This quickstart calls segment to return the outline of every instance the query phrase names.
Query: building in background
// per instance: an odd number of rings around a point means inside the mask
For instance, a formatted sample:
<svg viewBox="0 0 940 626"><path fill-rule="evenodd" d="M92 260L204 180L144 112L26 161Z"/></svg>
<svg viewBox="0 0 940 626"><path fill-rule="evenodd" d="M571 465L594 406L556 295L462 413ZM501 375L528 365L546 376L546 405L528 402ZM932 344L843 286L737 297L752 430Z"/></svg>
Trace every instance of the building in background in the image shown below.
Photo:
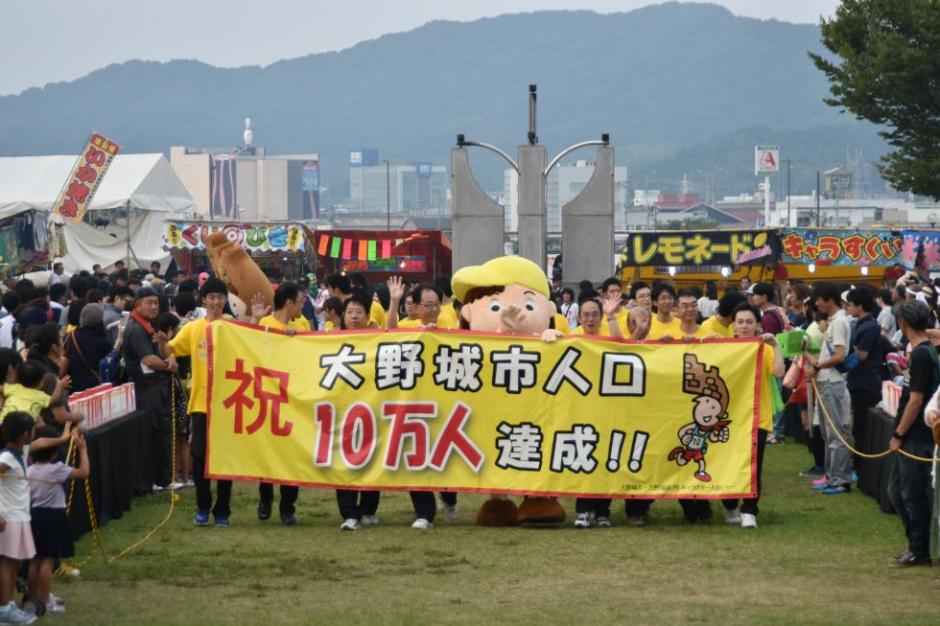
<svg viewBox="0 0 940 626"><path fill-rule="evenodd" d="M246 126L243 137L244 145L238 148L197 148L185 146L170 147L170 164L196 202L198 216L205 219L248 221L283 220L310 220L320 216L320 164L318 154L267 155L263 146L254 146L250 120L246 120Z"/></svg>
<svg viewBox="0 0 940 626"><path fill-rule="evenodd" d="M549 174L546 182L547 232L561 232L561 208L579 194L590 180L594 172L594 163L586 160L577 160L570 164L555 166ZM506 232L516 232L518 228L518 201L519 197L518 174L514 169L504 170L505 226ZM614 166L614 219L615 229L624 229L627 222L627 168L623 166Z"/></svg>
<svg viewBox="0 0 940 626"><path fill-rule="evenodd" d="M380 161L376 149L363 149L350 152L349 172L350 208L353 212L368 213L381 213L387 210L393 213L414 213L418 214L443 213L448 203L448 177L446 167L424 162L403 164Z"/></svg>

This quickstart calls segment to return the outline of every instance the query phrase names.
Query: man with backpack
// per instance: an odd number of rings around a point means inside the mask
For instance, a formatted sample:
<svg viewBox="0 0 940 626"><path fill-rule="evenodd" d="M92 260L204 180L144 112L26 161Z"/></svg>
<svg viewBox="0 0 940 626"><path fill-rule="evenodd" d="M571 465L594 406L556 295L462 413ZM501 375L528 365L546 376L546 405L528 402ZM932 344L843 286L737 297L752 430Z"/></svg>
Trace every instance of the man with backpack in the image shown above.
<svg viewBox="0 0 940 626"><path fill-rule="evenodd" d="M828 316L828 325L818 358L807 352L806 359L812 367L809 374L815 373L818 390L817 406L821 413L820 422L827 448L825 474L823 478L813 482L813 488L827 495L837 495L847 493L851 490L852 474L852 464L851 455L846 443L852 445L850 399L843 365L849 353L851 330L849 319L841 307L841 294L833 283L821 282L813 285L812 296L818 310Z"/></svg>

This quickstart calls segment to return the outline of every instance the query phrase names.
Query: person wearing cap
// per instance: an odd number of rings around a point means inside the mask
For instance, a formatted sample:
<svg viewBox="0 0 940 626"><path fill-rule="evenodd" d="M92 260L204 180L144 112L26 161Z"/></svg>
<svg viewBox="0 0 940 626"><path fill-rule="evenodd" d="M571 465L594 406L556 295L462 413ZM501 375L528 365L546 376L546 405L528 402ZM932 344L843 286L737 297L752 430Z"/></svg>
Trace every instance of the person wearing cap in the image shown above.
<svg viewBox="0 0 940 626"><path fill-rule="evenodd" d="M829 317L824 340L818 357L806 352L805 357L810 365L807 376L815 375L818 389L817 408L821 412L820 423L827 447L825 477L813 482L813 488L827 495L837 495L847 493L851 490L852 474L851 454L845 442L852 444L852 420L849 395L846 383L846 375L836 368L845 361L850 346L851 328L848 318L842 308L839 290L833 283L819 282L813 286L812 295L817 309Z"/></svg>
<svg viewBox="0 0 940 626"><path fill-rule="evenodd" d="M196 491L197 512L193 522L198 526L208 526L210 513L215 516L215 526L224 528L230 526L232 481L228 480L217 480L217 499L213 506L211 482L205 475L207 432L208 354L206 334L209 324L221 319L228 297L228 290L224 282L217 278L206 278L199 291L206 309L206 316L191 321L184 325L173 339L165 345L164 353L178 357L191 357L192 383L188 407L192 420L191 426L192 432L191 452L193 460L193 472Z"/></svg>
<svg viewBox="0 0 940 626"><path fill-rule="evenodd" d="M153 482L155 491L169 486L172 480L171 455L172 454L169 375L178 369L174 357L163 358L163 349L166 339L165 334L154 331L153 323L159 313L159 297L152 288L140 288L135 295L134 307L126 327L123 348L123 357L130 381L134 382L137 408L149 411L151 420L151 437L153 449Z"/></svg>
<svg viewBox="0 0 940 626"><path fill-rule="evenodd" d="M69 371L72 381L71 392L73 393L94 387L102 383L99 371L99 362L110 354L112 347L103 323L103 307L99 304L88 304L81 309L79 327L65 337L65 354L68 359Z"/></svg>
<svg viewBox="0 0 940 626"><path fill-rule="evenodd" d="M787 320L782 310L774 304L775 292L773 285L767 282L760 282L750 286L747 292L750 303L761 309L761 321L763 332L776 335L784 331L787 325Z"/></svg>

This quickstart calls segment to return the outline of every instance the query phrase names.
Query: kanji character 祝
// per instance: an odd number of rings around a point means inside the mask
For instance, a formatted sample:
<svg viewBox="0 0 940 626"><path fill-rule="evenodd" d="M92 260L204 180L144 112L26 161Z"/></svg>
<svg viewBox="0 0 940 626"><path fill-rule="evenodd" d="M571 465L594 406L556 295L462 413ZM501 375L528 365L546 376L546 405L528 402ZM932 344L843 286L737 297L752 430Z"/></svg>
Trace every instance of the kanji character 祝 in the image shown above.
<svg viewBox="0 0 940 626"><path fill-rule="evenodd" d="M575 425L571 431L559 431L555 433L551 465L551 470L555 472L561 472L566 469L575 473L583 472L590 473L597 467L597 461L592 457L600 436L592 425Z"/></svg>
<svg viewBox="0 0 940 626"><path fill-rule="evenodd" d="M416 379L424 374L424 364L420 357L424 345L416 341L407 343L385 343L379 345L376 360L376 389L385 389L393 387L398 387L405 390L413 389L416 383Z"/></svg>
<svg viewBox="0 0 940 626"><path fill-rule="evenodd" d="M490 360L494 364L493 383L494 387L505 387L509 393L520 393L523 388L530 388L536 385L536 366L540 360L540 352L525 352L521 346L514 345L507 351L491 353Z"/></svg>
<svg viewBox="0 0 940 626"><path fill-rule="evenodd" d="M481 385L479 374L482 364L482 350L479 345L471 344L461 344L455 349L445 345L440 346L434 358L436 368L434 376L434 384L441 385L448 391L476 391L480 389Z"/></svg>
<svg viewBox="0 0 940 626"><path fill-rule="evenodd" d="M500 469L514 469L530 471L538 471L541 467L541 445L543 437L540 427L528 422L512 425L502 421L496 429L503 435L497 438L496 443L500 451L496 464Z"/></svg>

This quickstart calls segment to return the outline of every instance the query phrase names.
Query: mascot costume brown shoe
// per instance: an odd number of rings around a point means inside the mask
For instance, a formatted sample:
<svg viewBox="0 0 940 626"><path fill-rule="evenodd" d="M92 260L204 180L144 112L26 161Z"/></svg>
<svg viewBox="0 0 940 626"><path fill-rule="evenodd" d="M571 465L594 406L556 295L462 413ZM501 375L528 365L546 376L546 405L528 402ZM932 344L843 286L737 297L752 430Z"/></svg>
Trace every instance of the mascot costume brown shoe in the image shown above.
<svg viewBox="0 0 940 626"><path fill-rule="evenodd" d="M259 267L243 247L229 240L221 230L206 236L206 246L210 262L214 272L226 285L229 291L229 303L236 317L242 321L250 318L252 300L257 294L267 307L272 307L274 293L270 282Z"/></svg>
<svg viewBox="0 0 940 626"><path fill-rule="evenodd" d="M453 296L461 302L460 316L461 327L476 331L524 336L539 336L548 342L555 339L561 334L550 329L550 322L556 310L549 298L548 281L543 271L533 262L518 256L507 256L493 259L481 265L464 267L454 274L452 281ZM482 526L541 525L557 525L563 523L566 516L564 510L555 498L539 497L527 497L519 507L503 495L491 494L490 498L484 502L477 514L477 524Z"/></svg>

